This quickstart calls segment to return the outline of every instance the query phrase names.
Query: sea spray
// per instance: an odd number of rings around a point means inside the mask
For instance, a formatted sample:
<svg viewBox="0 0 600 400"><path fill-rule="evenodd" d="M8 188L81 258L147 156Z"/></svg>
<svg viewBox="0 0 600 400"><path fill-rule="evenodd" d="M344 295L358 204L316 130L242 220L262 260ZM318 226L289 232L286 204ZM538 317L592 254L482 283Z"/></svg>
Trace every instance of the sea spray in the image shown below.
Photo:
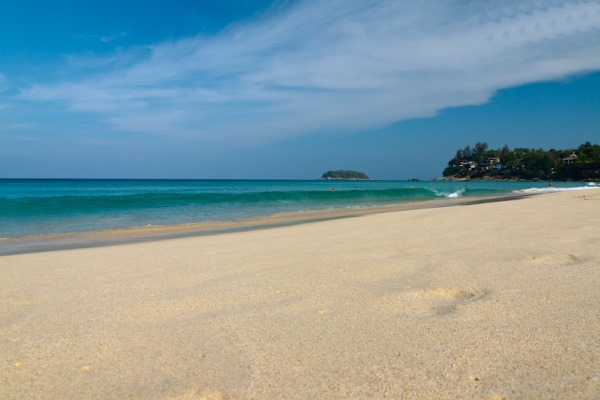
<svg viewBox="0 0 600 400"><path fill-rule="evenodd" d="M433 190L433 191L437 197L444 197L450 199L456 199L460 197L465 193L466 189L466 188L456 190L452 189L451 191L443 191ZM480 195L484 195L484 191L480 191Z"/></svg>

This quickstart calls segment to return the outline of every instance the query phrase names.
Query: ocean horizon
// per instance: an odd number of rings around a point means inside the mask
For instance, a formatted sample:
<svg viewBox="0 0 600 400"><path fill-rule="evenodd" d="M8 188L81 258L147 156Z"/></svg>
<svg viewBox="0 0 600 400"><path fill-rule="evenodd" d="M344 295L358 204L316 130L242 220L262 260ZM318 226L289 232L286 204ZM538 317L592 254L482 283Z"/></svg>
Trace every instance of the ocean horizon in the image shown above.
<svg viewBox="0 0 600 400"><path fill-rule="evenodd" d="M516 194L539 193L597 187L595 183L581 182L553 182L551 188L547 182L465 181L417 181L383 180L352 181L334 180L284 180L138 179L0 179L0 240L54 234L211 222L233 222L279 214L338 209L356 209L414 202L424 202L440 199L480 198Z"/></svg>

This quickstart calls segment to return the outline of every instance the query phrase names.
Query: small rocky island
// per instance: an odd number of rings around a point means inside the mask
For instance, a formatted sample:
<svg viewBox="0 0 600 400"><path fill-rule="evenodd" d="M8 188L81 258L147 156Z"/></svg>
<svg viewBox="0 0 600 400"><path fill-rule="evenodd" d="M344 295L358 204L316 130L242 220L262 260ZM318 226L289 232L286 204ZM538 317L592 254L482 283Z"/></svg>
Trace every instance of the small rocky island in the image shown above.
<svg viewBox="0 0 600 400"><path fill-rule="evenodd" d="M369 180L370 178L365 174L361 172L349 170L339 170L331 171L331 170L326 172L322 175L321 179L332 180Z"/></svg>

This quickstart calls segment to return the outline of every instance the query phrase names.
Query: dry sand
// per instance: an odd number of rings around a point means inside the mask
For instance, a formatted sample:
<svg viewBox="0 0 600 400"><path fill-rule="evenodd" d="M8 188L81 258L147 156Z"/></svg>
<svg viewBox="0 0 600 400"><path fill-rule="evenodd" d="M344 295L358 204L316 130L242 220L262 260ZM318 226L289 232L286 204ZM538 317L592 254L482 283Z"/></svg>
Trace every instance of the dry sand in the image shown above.
<svg viewBox="0 0 600 400"><path fill-rule="evenodd" d="M0 257L0 399L85 399L89 398L192 399L377 399L381 398L500 399L600 399L600 189L535 196L514 201L386 213L270 229L115 246Z"/></svg>

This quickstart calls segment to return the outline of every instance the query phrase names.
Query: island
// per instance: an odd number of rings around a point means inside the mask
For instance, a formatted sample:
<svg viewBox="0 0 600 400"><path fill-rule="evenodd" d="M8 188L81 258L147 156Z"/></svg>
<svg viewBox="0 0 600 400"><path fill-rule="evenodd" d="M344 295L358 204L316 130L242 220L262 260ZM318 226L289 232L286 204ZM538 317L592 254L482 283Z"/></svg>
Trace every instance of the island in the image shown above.
<svg viewBox="0 0 600 400"><path fill-rule="evenodd" d="M488 144L484 142L477 142L474 147L468 146L457 150L455 156L448 162L448 166L444 170L442 180L540 180L589 181L600 181L600 145L587 142L574 149L559 150L555 149L545 150L541 149L516 148L511 150L506 144L503 148L493 149L488 149Z"/></svg>
<svg viewBox="0 0 600 400"><path fill-rule="evenodd" d="M367 175L362 172L355 171L349 170L331 170L326 172L322 175L321 179L332 180L368 180L370 179Z"/></svg>

